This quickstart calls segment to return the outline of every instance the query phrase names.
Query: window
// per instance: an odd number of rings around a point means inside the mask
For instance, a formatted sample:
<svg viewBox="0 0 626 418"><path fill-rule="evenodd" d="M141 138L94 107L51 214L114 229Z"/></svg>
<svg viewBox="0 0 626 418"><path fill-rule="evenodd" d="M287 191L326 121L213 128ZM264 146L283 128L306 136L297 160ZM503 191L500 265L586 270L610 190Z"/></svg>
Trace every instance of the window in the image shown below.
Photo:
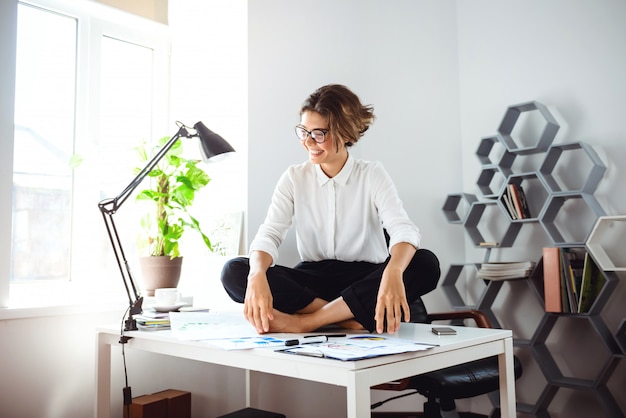
<svg viewBox="0 0 626 418"><path fill-rule="evenodd" d="M149 140L173 127L168 122L168 40L167 27L87 1L32 0L18 3L18 20L12 210L13 214L11 267L11 300L32 284L81 284L88 287L107 282L120 289L119 276L96 203L104 198L116 196L132 178L136 161L133 150L143 138ZM130 207L127 214L115 219L119 226L133 222ZM134 237L131 233L124 237L132 244Z"/></svg>
<svg viewBox="0 0 626 418"><path fill-rule="evenodd" d="M16 70L15 131L14 149L12 258L11 280L15 282L69 277L69 256L72 179L68 162L73 150L76 71L77 20L73 18L26 5L18 5L18 36Z"/></svg>

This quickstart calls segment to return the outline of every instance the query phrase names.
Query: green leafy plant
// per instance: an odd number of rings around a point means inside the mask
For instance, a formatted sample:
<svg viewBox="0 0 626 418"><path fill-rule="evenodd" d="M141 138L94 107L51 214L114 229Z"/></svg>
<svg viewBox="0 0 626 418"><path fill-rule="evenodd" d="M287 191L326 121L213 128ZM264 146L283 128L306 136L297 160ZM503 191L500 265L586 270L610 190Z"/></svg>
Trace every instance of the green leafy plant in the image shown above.
<svg viewBox="0 0 626 418"><path fill-rule="evenodd" d="M177 141L164 157L148 175L150 187L139 192L136 199L140 201L149 201L151 209L141 218L141 226L144 233L139 240L139 246L151 256L167 256L171 258L180 257L179 241L187 230L194 230L199 233L207 248L212 251L212 246L209 237L202 231L198 220L191 215L188 209L193 203L197 191L203 188L211 181L207 173L196 165L201 161L187 159L182 156L182 141ZM147 162L152 155L168 141L170 137L164 137L159 140L155 151L145 140L137 149L141 162Z"/></svg>

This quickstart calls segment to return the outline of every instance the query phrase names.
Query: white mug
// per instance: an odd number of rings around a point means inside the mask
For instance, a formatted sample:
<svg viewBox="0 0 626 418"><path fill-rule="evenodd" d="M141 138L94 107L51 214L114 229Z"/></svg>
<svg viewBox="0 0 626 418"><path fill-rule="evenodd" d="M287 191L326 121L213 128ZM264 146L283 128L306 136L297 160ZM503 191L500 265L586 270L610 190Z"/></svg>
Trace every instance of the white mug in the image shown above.
<svg viewBox="0 0 626 418"><path fill-rule="evenodd" d="M174 288L159 288L155 290L155 294L156 302L157 306L173 306L179 299L179 294L178 289Z"/></svg>

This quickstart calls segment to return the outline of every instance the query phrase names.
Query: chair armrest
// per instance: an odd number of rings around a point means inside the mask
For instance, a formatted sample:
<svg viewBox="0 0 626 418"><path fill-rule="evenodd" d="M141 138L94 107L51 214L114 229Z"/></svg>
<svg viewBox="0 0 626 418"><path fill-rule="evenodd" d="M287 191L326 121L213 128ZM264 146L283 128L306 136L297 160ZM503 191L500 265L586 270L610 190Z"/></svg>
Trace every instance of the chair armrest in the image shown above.
<svg viewBox="0 0 626 418"><path fill-rule="evenodd" d="M461 311L455 311L432 313L427 314L427 323L430 323L434 321L466 319L473 319L478 327L483 328L492 328L491 324L487 316L482 312L478 310L465 310ZM410 383L412 378L408 378L402 379L392 382L377 385L372 387L372 389L383 390L401 391L407 389Z"/></svg>
<svg viewBox="0 0 626 418"><path fill-rule="evenodd" d="M435 313L429 313L427 316L429 323L433 321L447 320L464 319L473 319L478 327L483 328L493 328L487 316L482 312L478 310L465 310L463 311L454 311Z"/></svg>

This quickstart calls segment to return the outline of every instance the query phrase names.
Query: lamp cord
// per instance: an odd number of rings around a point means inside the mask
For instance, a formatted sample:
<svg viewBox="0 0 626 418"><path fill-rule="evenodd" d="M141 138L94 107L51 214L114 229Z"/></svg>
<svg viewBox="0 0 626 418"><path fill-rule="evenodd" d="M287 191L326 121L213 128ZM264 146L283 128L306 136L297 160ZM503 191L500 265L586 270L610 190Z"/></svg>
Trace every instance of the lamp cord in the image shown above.
<svg viewBox="0 0 626 418"><path fill-rule="evenodd" d="M390 401L394 400L408 396L418 394L417 390L411 392L395 396L379 402L375 403L371 405L371 410L375 409Z"/></svg>
<svg viewBox="0 0 626 418"><path fill-rule="evenodd" d="M126 359L125 350L125 346L127 341L131 338L124 335L124 325L126 316L130 309L129 306L124 313L121 323L120 330L120 341L122 353L123 366L124 372L125 386L123 389L123 400L124 408L126 412L125 416L131 418L130 407L132 403L132 397L131 388L128 382L128 375Z"/></svg>

